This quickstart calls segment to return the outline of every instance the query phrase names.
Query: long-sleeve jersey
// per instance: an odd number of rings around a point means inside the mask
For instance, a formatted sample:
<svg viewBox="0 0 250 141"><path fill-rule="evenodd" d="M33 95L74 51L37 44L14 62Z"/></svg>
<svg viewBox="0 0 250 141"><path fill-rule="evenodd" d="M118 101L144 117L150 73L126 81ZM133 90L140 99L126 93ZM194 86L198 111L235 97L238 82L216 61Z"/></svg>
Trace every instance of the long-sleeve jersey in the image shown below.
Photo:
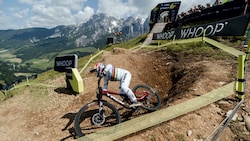
<svg viewBox="0 0 250 141"><path fill-rule="evenodd" d="M108 84L109 80L112 81L120 81L120 93L124 94L124 93L128 95L128 96L132 102L136 102L137 101L135 96L131 89L129 87L131 79L131 75L129 71L121 68L117 68L111 65L111 64L107 64L103 72L104 76L104 86L103 88L107 90L108 88Z"/></svg>
<svg viewBox="0 0 250 141"><path fill-rule="evenodd" d="M106 66L103 72L105 76L104 77L104 89L108 89L108 83L109 79L111 81L121 81L125 74L126 75L128 73L130 73L126 70L121 68L117 68L113 66L110 64L106 65Z"/></svg>

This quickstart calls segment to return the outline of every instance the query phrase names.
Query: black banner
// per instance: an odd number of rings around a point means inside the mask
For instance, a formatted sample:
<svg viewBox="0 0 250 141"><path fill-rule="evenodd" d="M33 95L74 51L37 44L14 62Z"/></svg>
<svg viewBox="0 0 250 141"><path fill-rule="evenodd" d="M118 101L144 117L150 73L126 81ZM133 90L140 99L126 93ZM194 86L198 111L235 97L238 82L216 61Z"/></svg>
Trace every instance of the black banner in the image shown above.
<svg viewBox="0 0 250 141"><path fill-rule="evenodd" d="M209 37L210 36L243 36L245 33L249 20L249 14L245 15L239 16L232 18L231 18L224 20L203 25L190 27L188 28L180 28L173 30L168 31L166 32L158 33L154 33L153 36L153 40L162 40L171 39L175 36L176 39L183 39L199 37L203 36L204 30L205 32L205 36Z"/></svg>
<svg viewBox="0 0 250 141"><path fill-rule="evenodd" d="M156 23L161 22L171 23L176 21L176 17L178 13L178 11L180 7L181 1L175 1L177 2L160 3L155 7L151 10L150 21L149 23L151 27L153 25Z"/></svg>
<svg viewBox="0 0 250 141"><path fill-rule="evenodd" d="M78 56L75 54L71 54L73 55L59 56L55 58L54 70L60 72L66 72L69 70L67 69L73 68L77 68L78 60Z"/></svg>

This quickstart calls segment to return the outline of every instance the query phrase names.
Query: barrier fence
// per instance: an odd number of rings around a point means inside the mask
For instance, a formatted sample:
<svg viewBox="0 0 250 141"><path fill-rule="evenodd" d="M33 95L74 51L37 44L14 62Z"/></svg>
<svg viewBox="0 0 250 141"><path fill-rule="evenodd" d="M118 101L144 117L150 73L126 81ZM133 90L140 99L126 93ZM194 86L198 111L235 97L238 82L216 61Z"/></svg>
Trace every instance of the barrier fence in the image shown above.
<svg viewBox="0 0 250 141"><path fill-rule="evenodd" d="M227 85L231 87L226 88L226 90L231 89L238 94L238 99L240 100L238 104L234 109L232 113L229 117L222 122L224 123L218 126L224 126L220 128L220 129L214 137L214 139L218 138L218 137L222 132L231 120L235 113L236 113L240 106L244 101L244 95L246 91L247 82L248 58L249 60L250 45L248 45L248 47L245 52L240 51L234 48L227 46L209 38L205 37L200 37L196 38L183 40L172 40L174 41L163 45L160 45L156 46L156 48L168 46L172 44L196 42L205 42L223 50L224 51L229 53L237 57L238 57L238 73L236 83L235 82L235 90L232 89L234 88L229 85ZM85 65L81 70L80 73L82 73L90 63L90 62L104 52L105 51L100 51L92 57L91 58ZM145 126L134 131L132 132L136 132L149 127L159 124L159 123L167 121L166 119L161 121L157 121L153 123L151 121L150 126L145 125ZM195 110L201 107L197 107L199 106L203 107L212 103L216 101L207 101L206 105L202 104L195 107L191 108L191 110ZM175 117L181 115L172 115L167 119L169 120ZM96 135L101 134L102 131L93 134L93 138ZM107 136L114 136L114 134L109 134L111 135L105 135L108 139L109 137ZM212 134L216 132L219 128L216 128L212 133ZM221 97L214 99L216 100L224 98L225 97ZM152 46L142 46L145 47L154 47ZM117 136L117 139L121 137L122 136ZM148 116L144 118L150 118L150 116ZM159 112L163 115L165 113ZM222 91L218 91L219 94ZM228 94L227 94L223 96L228 96ZM143 123L147 125L147 122ZM124 137L127 134L123 134ZM28 84L26 85L31 85L29 84ZM108 128L113 128L111 127L110 127ZM106 129L104 130L109 130L107 129ZM185 110L184 113L186 112ZM91 134L90 137L92 136Z"/></svg>
<svg viewBox="0 0 250 141"><path fill-rule="evenodd" d="M157 45L156 47L151 45L146 45L140 48L159 48L169 46L173 44L179 44L195 42L205 42L223 50L224 51L238 58L238 72L236 81L215 90L197 98L198 99L193 99L180 104L151 113L146 115L141 118L138 118L130 120L113 127L108 127L105 129L91 134L81 138L78 140L104 140L102 139L113 140L118 139L127 135L131 134L167 121L187 113L193 111L217 101L233 94L237 94L237 97L239 101L237 106L234 108L232 113L228 117L224 119L222 123L216 128L212 132L207 138L208 139L214 135L213 140L217 139L230 122L232 118L239 108L244 101L244 95L246 90L247 70L248 66L247 62L249 57L249 52L250 48L248 47L245 52L240 51L236 49L225 45L221 43L211 39L204 36L201 37L183 40L177 40L173 39L173 41L162 45ZM134 128L134 124L139 125ZM128 127L133 127L132 129L128 129ZM98 137L102 136L102 138Z"/></svg>

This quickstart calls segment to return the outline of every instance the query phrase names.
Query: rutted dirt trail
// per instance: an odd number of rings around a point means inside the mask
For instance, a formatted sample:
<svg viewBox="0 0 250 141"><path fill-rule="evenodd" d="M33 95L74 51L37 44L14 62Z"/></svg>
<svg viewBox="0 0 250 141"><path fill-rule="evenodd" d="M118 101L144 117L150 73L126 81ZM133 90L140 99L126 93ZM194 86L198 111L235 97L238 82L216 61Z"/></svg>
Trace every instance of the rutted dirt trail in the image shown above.
<svg viewBox="0 0 250 141"><path fill-rule="evenodd" d="M48 80L44 83L58 87L27 86L23 89L25 90L0 104L0 130L1 140L6 141L14 141L55 140L74 140L73 124L74 116L83 105L95 99L96 84L97 80L96 74L91 74L87 71L92 67L90 65L82 75L84 82L84 89L85 91L75 96L66 89L65 74L62 73L59 78ZM184 54L173 54L165 50L146 52L142 50L134 51L123 49L115 49L111 52L106 52L96 61L102 61L105 63L110 63L117 67L121 67L130 71L132 75L131 88L136 84L145 83L151 86L157 90L161 96L163 102L161 107L171 106L186 100L206 93L214 89L222 86L234 80L231 74L236 74L235 63L217 60L212 60L203 56L195 56ZM179 140L183 139L188 140L200 139L206 137L223 119L226 110L230 109L233 104L229 104L228 109L221 109L218 104L212 104L194 112L187 114L155 127L140 132L136 135L132 135L118 140ZM234 135L227 127L222 140L232 140ZM118 90L119 82L110 82L109 89ZM192 131L192 136L185 136L188 130ZM250 106L249 98L247 98L246 106ZM34 92L39 93L40 90L41 94L33 94Z"/></svg>

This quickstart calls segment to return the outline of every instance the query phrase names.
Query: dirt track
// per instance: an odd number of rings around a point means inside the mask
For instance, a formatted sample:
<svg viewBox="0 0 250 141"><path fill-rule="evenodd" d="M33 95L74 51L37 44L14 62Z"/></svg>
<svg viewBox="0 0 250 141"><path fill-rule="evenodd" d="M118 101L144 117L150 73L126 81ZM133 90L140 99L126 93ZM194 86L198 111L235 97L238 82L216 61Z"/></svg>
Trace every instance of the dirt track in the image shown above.
<svg viewBox="0 0 250 141"><path fill-rule="evenodd" d="M133 51L122 49L116 49L112 52L107 52L103 54L103 59L98 60L106 63L110 63L115 66L125 68L131 71L132 75L131 87L139 83L146 83L159 91L163 101L162 107L167 107L208 92L214 89L233 81L235 77L237 66L235 62L222 60L213 60L208 57L200 55L182 54L177 54L164 50L145 52L141 50L137 51ZM72 95L69 91L65 89L65 73L55 79L43 83L60 86L56 88L50 87L34 87L29 86L25 88L23 92L7 100L0 104L0 130L1 140L7 141L20 140L74 140L73 127L73 120L75 115L82 105L95 98L96 83L97 79L96 75L86 72L82 75L84 82L85 91L76 96ZM215 103L196 111L157 126L138 133L129 137L125 137L119 140L188 140L201 139L207 137L210 132L223 120L224 113L233 108L234 103L230 101L228 105L222 107L219 104ZM234 140L235 136L228 127L219 140ZM117 91L119 83L111 82L109 88ZM250 108L249 96L246 96L246 101L245 106ZM188 130L192 130L192 135L187 137L186 133ZM41 91L42 95L33 94L34 91Z"/></svg>

